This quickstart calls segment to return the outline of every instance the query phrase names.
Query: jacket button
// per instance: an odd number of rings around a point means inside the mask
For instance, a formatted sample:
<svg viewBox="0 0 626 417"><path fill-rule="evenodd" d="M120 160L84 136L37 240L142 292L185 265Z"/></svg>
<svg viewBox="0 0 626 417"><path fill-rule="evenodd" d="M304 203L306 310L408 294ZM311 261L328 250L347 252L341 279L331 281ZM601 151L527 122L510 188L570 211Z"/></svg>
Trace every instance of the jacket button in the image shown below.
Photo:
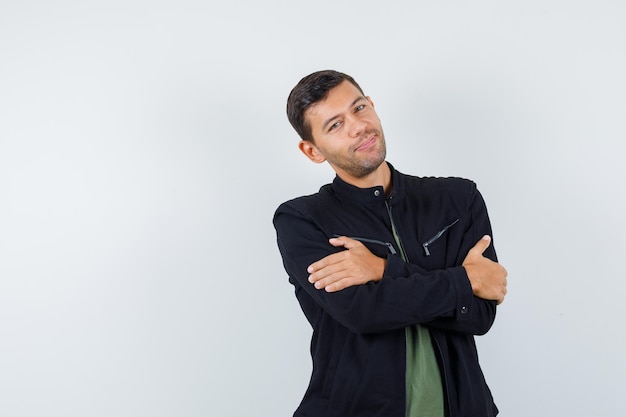
<svg viewBox="0 0 626 417"><path fill-rule="evenodd" d="M380 190L375 190L374 192L374 196L378 197L380 194Z"/></svg>
<svg viewBox="0 0 626 417"><path fill-rule="evenodd" d="M465 306L462 306L460 310L461 314L467 314L468 310L469 309Z"/></svg>

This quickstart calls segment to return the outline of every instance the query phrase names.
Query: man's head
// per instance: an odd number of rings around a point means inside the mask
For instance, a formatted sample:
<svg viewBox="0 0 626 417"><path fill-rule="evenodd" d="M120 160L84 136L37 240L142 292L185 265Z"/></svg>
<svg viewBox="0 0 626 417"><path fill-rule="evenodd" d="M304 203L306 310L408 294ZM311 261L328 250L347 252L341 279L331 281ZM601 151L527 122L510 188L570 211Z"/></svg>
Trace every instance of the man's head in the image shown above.
<svg viewBox="0 0 626 417"><path fill-rule="evenodd" d="M306 118L307 111L310 107L323 100L327 97L329 91L345 81L349 82L353 85L364 95L363 91L356 81L349 75L333 70L323 70L311 74L303 78L292 90L287 101L287 115L291 124L302 140L314 142L310 124Z"/></svg>
<svg viewBox="0 0 626 417"><path fill-rule="evenodd" d="M352 77L335 71L320 71L312 74L302 79L290 94L287 107L288 116L293 126L302 138L298 147L312 162L319 163L327 161L341 178L352 184L366 184L369 178L375 182L376 173L387 172L386 165L382 167L386 154L386 146L381 124L371 99L363 94L362 90Z"/></svg>

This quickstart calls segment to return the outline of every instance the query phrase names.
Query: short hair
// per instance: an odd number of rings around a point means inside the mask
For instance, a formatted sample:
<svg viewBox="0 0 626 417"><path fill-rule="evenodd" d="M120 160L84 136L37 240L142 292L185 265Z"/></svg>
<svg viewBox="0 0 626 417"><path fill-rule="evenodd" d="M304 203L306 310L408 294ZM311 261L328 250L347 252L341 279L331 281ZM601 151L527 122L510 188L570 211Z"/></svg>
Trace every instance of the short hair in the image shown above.
<svg viewBox="0 0 626 417"><path fill-rule="evenodd" d="M363 91L356 81L349 75L333 70L324 70L311 73L300 80L290 93L287 102L287 116L289 121L300 137L301 139L313 142L313 139L310 125L305 121L305 113L312 105L325 99L328 95L329 91L343 82L348 81L352 84L364 95Z"/></svg>

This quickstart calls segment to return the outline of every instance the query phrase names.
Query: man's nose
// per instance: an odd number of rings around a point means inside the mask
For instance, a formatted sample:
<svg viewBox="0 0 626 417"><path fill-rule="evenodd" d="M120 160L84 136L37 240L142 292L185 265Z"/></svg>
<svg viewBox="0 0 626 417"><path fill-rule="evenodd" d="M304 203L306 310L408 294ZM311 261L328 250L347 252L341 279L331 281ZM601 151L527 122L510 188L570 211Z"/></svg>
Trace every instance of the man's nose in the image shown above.
<svg viewBox="0 0 626 417"><path fill-rule="evenodd" d="M356 137L363 133L365 131L366 127L366 123L358 118L354 117L351 117L349 121L349 132L351 136Z"/></svg>

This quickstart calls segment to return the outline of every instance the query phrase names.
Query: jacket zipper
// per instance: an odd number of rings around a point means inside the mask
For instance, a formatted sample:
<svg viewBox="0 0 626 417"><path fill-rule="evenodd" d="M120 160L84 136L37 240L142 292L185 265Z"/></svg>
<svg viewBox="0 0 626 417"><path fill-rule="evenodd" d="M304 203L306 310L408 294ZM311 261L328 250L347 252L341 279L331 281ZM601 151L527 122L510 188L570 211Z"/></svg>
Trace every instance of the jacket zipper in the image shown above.
<svg viewBox="0 0 626 417"><path fill-rule="evenodd" d="M347 236L351 239L352 239L363 242L376 244L386 246L389 250L392 255L393 255L397 254L397 252L391 243L373 239L359 237ZM340 235L335 234L334 237L340 237Z"/></svg>
<svg viewBox="0 0 626 417"><path fill-rule="evenodd" d="M445 227L441 230L435 235L431 238L422 244L426 256L430 256L430 251L428 248L429 244L430 245L440 238L447 230L457 223L460 219L458 218L455 220L450 224Z"/></svg>

